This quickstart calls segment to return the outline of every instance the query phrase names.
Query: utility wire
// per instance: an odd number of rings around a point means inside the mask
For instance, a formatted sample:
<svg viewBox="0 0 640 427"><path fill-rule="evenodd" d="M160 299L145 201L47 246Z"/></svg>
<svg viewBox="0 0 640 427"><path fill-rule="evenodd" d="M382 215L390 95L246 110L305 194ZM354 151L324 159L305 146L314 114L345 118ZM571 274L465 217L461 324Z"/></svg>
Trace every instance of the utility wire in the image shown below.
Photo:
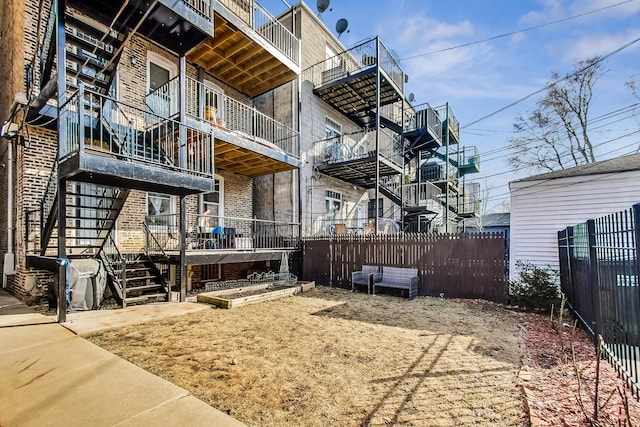
<svg viewBox="0 0 640 427"><path fill-rule="evenodd" d="M640 36L609 53L603 56L599 57L594 61L570 74L550 82L542 88L530 93L527 95L495 111L480 118L459 128L462 129L469 127L495 115L512 107L530 98L535 95L545 91L551 88L561 82L569 79L602 62L612 56L640 41Z"/></svg>
<svg viewBox="0 0 640 427"><path fill-rule="evenodd" d="M501 38L508 37L513 35L530 31L575 19L581 17L596 13L634 1L635 0L627 0L621 2L569 17L530 27L505 33L488 38L458 45L414 55L409 56L400 59L400 61L413 59L434 54L483 43Z"/></svg>

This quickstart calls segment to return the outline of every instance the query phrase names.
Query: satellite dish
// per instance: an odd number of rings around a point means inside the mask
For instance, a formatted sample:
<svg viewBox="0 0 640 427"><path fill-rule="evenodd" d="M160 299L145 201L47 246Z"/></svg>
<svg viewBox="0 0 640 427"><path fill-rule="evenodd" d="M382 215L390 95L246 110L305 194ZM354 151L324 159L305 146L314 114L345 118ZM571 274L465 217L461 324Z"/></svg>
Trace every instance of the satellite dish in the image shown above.
<svg viewBox="0 0 640 427"><path fill-rule="evenodd" d="M348 27L348 22L346 19L342 18L337 21L336 26L336 32L338 33L338 37L339 39L340 35L346 31Z"/></svg>
<svg viewBox="0 0 640 427"><path fill-rule="evenodd" d="M410 103L414 101L415 97L414 93L411 93L408 95L408 99Z"/></svg>
<svg viewBox="0 0 640 427"><path fill-rule="evenodd" d="M329 6L330 0L317 0L317 5L318 15L319 15L325 11Z"/></svg>

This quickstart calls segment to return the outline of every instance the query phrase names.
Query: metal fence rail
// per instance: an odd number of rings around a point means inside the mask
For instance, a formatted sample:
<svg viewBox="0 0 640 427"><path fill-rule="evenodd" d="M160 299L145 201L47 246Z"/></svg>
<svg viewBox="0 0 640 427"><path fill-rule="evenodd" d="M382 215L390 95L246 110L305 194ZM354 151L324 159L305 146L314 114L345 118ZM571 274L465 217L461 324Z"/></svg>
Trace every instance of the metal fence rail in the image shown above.
<svg viewBox="0 0 640 427"><path fill-rule="evenodd" d="M628 386L636 397L640 397L640 289L640 269L638 258L640 251L640 204L636 204L632 208L572 226L558 232L558 238L561 284L570 306L585 328L597 342L599 336L602 337L604 355L624 377Z"/></svg>

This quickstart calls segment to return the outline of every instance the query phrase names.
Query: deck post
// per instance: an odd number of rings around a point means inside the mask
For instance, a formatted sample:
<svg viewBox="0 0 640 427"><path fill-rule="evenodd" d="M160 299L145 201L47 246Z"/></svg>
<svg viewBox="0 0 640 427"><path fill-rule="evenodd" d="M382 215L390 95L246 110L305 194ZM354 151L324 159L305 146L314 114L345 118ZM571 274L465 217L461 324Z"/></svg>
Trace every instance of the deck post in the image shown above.
<svg viewBox="0 0 640 427"><path fill-rule="evenodd" d="M184 171L187 167L187 134L185 126L186 118L186 58L184 54L181 54L179 58L179 145L178 143L179 151L178 155L179 159L179 167Z"/></svg>
<svg viewBox="0 0 640 427"><path fill-rule="evenodd" d="M186 300L187 273L186 258L186 201L185 196L181 195L180 198L180 223L179 227L180 231L180 301L183 302Z"/></svg>
<svg viewBox="0 0 640 427"><path fill-rule="evenodd" d="M66 47L65 18L66 4L65 0L55 0L57 3L57 20L56 24L57 44L57 101L58 105L57 114L58 148L56 161L59 161L63 149L63 145L67 142L65 137L66 133L61 120L61 106L64 105L66 98ZM66 257L66 180L58 174L58 191L57 195L58 211L58 258L63 261ZM66 322L67 303L66 296L66 274L67 268L64 263L60 263L58 269L57 323L62 323Z"/></svg>
<svg viewBox="0 0 640 427"><path fill-rule="evenodd" d="M380 69L380 42L379 37L376 37L376 82L375 121L376 125L375 142L376 162L375 173L375 210L374 217L376 218L374 230L374 234L378 235L379 221L379 205L380 169L380 143L379 145L380 140L379 136L380 132L380 86L381 82Z"/></svg>

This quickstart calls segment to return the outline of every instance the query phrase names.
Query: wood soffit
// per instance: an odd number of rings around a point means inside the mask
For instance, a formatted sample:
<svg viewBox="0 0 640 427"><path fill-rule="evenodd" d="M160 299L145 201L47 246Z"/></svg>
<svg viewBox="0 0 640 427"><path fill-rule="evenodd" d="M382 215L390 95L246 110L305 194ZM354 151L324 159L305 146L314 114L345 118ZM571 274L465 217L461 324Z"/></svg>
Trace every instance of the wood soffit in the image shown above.
<svg viewBox="0 0 640 427"><path fill-rule="evenodd" d="M252 177L264 175L296 169L295 166L277 160L253 151L217 139L215 140L214 157L215 167L243 175Z"/></svg>
<svg viewBox="0 0 640 427"><path fill-rule="evenodd" d="M198 65L227 84L252 97L258 95L281 85L295 78L297 74L269 51L253 40L248 36L218 15L215 15L214 30L214 36L203 41L186 56L189 61Z"/></svg>

